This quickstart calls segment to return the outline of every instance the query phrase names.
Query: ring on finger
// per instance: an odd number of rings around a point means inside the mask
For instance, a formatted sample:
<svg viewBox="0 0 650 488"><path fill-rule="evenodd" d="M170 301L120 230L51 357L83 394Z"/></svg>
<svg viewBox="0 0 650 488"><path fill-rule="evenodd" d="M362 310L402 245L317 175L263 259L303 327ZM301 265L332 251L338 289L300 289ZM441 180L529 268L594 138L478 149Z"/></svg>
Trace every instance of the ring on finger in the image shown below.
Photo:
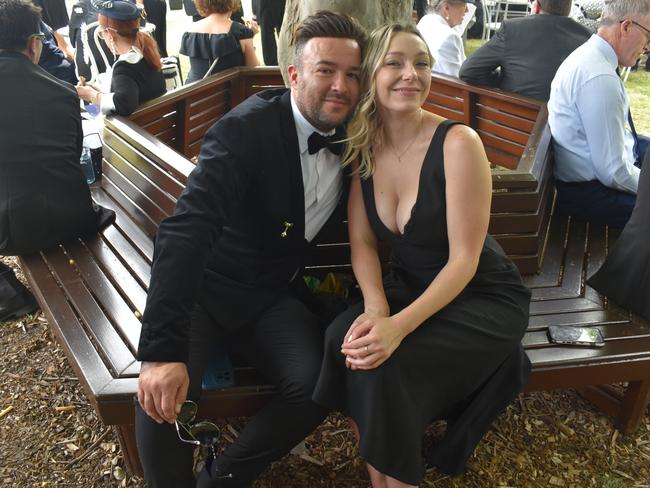
<svg viewBox="0 0 650 488"><path fill-rule="evenodd" d="M365 345L364 348L365 353L367 354L369 351L369 345Z"/></svg>

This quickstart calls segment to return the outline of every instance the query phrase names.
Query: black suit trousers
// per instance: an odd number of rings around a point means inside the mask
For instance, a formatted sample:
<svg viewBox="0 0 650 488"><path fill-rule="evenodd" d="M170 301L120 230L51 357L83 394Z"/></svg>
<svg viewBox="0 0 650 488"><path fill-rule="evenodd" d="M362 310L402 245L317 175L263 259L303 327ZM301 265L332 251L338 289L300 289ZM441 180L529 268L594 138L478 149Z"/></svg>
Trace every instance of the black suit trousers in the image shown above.
<svg viewBox="0 0 650 488"><path fill-rule="evenodd" d="M287 293L254 322L227 336L199 306L192 320L188 369L190 377L190 389L188 397L196 401L200 398L202 377L211 344L225 339L229 347L264 374L280 393L252 419L240 433L235 442L226 448L215 463L220 473L232 473L232 478L213 481L215 487L248 487L270 463L282 457L320 424L327 414L326 409L313 403L311 399L312 391L319 374L323 350L323 327L317 318L298 299ZM138 405L136 409L136 433L138 448L149 488L172 488L194 487L196 482L192 472L192 446L181 442L173 425L158 424L145 414Z"/></svg>
<svg viewBox="0 0 650 488"><path fill-rule="evenodd" d="M261 36L264 64L268 66L273 66L278 65L276 33L279 35L283 19L285 7L285 0L260 0L258 21L261 29Z"/></svg>

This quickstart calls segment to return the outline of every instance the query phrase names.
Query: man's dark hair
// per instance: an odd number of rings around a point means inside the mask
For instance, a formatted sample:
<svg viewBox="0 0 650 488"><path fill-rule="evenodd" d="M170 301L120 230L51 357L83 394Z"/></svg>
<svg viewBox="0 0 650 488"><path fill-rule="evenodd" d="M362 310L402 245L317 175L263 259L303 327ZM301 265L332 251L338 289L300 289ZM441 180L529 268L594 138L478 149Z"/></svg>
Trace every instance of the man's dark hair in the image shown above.
<svg viewBox="0 0 650 488"><path fill-rule="evenodd" d="M0 50L19 51L25 50L30 36L40 32L40 27L41 9L37 7L27 0L0 0Z"/></svg>
<svg viewBox="0 0 650 488"><path fill-rule="evenodd" d="M362 51L364 47L367 37L366 29L354 18L348 15L323 10L305 18L297 28L294 34L294 41L295 51L294 64L299 65L301 61L302 52L307 42L313 38L325 38L323 37L352 39L356 41Z"/></svg>
<svg viewBox="0 0 650 488"><path fill-rule="evenodd" d="M545 13L553 15L564 16L568 16L571 11L571 7L572 3L571 0L537 0L540 6L541 10Z"/></svg>

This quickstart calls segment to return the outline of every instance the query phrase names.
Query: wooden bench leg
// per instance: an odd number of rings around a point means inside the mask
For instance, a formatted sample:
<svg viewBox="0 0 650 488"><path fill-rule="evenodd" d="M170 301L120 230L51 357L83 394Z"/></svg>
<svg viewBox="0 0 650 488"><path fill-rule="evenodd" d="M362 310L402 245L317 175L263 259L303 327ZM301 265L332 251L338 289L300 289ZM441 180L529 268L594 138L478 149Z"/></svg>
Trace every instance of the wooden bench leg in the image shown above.
<svg viewBox="0 0 650 488"><path fill-rule="evenodd" d="M632 433L636 431L640 424L646 412L650 398L650 380L644 381L635 381L629 383L622 402L620 411L616 421L616 428L623 433Z"/></svg>
<svg viewBox="0 0 650 488"><path fill-rule="evenodd" d="M134 425L114 425L113 428L117 435L122 451L127 471L132 475L143 477L144 475L143 469L140 461L136 443L135 432Z"/></svg>
<svg viewBox="0 0 650 488"><path fill-rule="evenodd" d="M581 396L588 400L605 413L615 418L615 426L622 434L630 434L636 431L640 424L644 416L650 400L650 380L645 381L637 381L629 382L625 392L622 397L620 392L607 385L593 386L577 389Z"/></svg>

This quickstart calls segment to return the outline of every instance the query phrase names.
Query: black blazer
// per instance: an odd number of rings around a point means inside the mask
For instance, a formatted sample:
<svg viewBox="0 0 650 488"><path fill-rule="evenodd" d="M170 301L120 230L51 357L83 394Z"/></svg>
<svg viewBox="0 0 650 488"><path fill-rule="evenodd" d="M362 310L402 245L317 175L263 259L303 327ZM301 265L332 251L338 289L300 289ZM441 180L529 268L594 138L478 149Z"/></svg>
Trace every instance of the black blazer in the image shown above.
<svg viewBox="0 0 650 488"><path fill-rule="evenodd" d="M80 156L82 145L82 132L79 99L73 86L54 77L32 62L23 54L11 52L0 52L0 158L0 254L7 255L24 254L47 248L74 237L95 231L100 227L107 224L114 213L93 208L90 193L80 166Z"/></svg>
<svg viewBox="0 0 650 488"><path fill-rule="evenodd" d="M229 112L206 133L202 146L198 166L191 174L173 215L162 222L157 235L151 281L143 322L138 354L140 360L187 361L187 336L191 311L197 300L219 324L228 328L236 328L256 318L287 288L305 262L310 246L304 238L305 218L303 182L297 135L290 103L290 92L284 88L257 93ZM293 224L284 238L285 222Z"/></svg>
<svg viewBox="0 0 650 488"><path fill-rule="evenodd" d="M641 171L637 193L637 199L631 217L622 232L602 266L588 281L589 285L618 304L650 320L650 248L648 244L650 240L650 150L647 150Z"/></svg>
<svg viewBox="0 0 650 488"><path fill-rule="evenodd" d="M546 14L539 14L504 21L494 36L478 50L468 57L461 67L459 76L463 81L475 85L495 87L548 102L551 83L559 66L567 56L591 37L591 32L585 27L568 17Z"/></svg>

